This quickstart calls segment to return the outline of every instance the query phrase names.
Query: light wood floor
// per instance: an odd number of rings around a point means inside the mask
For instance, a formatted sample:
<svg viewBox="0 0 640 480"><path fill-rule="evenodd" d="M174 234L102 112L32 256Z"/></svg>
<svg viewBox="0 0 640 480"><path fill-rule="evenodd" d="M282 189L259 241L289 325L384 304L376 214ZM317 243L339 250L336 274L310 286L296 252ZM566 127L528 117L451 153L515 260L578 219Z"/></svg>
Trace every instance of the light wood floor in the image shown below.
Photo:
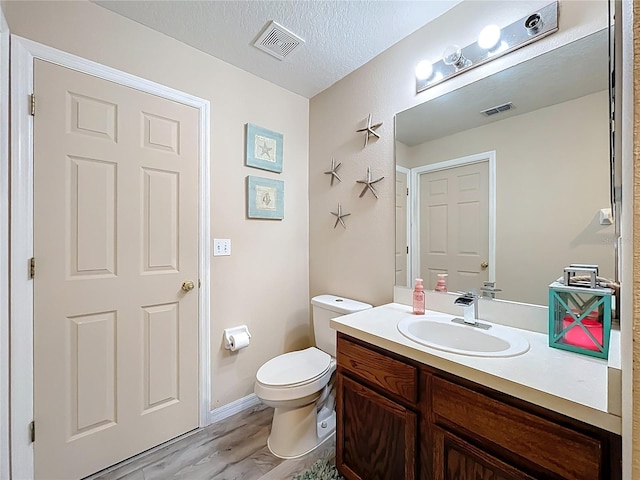
<svg viewBox="0 0 640 480"><path fill-rule="evenodd" d="M211 426L188 433L175 440L118 464L89 477L85 480L254 480L286 480L303 471L321 457L333 461L335 453L335 437L327 441L313 452L301 458L293 460L282 460L272 455L265 444L270 431L273 409L259 406L235 415Z"/></svg>

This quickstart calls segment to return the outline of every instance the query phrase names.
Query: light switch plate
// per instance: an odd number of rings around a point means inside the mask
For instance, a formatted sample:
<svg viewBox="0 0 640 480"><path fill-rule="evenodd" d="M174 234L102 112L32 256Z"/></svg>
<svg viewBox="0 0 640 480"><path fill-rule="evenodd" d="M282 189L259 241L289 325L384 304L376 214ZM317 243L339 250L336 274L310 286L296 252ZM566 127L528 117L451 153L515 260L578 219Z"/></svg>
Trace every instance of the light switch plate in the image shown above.
<svg viewBox="0 0 640 480"><path fill-rule="evenodd" d="M213 238L213 256L227 256L231 255L231 239L217 239Z"/></svg>

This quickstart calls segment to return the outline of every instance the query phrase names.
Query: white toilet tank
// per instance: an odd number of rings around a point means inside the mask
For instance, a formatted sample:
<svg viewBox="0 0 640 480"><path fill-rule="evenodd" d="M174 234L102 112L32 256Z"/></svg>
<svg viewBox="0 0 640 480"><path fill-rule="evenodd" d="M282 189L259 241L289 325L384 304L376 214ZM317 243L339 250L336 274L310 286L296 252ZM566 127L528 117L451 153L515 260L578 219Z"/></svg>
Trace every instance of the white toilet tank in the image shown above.
<svg viewBox="0 0 640 480"><path fill-rule="evenodd" d="M313 297L311 301L315 339L315 346L334 357L336 356L336 331L330 327L330 320L336 317L372 308L372 305L338 296L326 294Z"/></svg>

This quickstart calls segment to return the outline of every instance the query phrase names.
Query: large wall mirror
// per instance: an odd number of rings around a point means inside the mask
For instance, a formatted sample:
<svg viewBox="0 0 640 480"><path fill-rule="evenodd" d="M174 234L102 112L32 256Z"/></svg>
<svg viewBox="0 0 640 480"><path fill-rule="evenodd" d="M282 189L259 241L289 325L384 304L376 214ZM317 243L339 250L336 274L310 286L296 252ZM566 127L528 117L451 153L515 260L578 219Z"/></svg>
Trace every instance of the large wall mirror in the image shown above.
<svg viewBox="0 0 640 480"><path fill-rule="evenodd" d="M427 288L434 289L438 273L446 273L449 291L479 291L485 281L494 281L500 290L495 298L534 304L547 305L549 284L561 275L564 267L572 263L598 264L601 276L613 279L616 273L616 233L608 215L611 208L609 102L609 31L603 30L558 48L400 113L396 117L396 285L411 286L414 277L423 277Z"/></svg>

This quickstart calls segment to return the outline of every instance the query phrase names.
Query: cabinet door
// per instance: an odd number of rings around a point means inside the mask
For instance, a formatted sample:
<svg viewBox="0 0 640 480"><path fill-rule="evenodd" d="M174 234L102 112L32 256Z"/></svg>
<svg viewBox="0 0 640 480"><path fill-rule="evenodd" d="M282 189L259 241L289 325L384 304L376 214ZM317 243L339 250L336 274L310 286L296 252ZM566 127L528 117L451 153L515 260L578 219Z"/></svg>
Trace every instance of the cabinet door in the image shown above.
<svg viewBox="0 0 640 480"><path fill-rule="evenodd" d="M601 436L583 433L571 427L563 425L551 420L441 378L433 377L431 385L431 406L435 423L447 429L473 438L473 442L478 445L491 445L494 452L514 464L523 465L529 470L539 472L538 476L568 479L597 480L616 478L614 473L606 471L606 460L607 444Z"/></svg>
<svg viewBox="0 0 640 480"><path fill-rule="evenodd" d="M450 433L435 426L433 432L433 452L434 480L534 480L532 477L494 457Z"/></svg>
<svg viewBox="0 0 640 480"><path fill-rule="evenodd" d="M415 455L417 438L416 434L417 418L415 413L338 372L337 383L338 387L337 404L337 443L336 462L338 470L349 480L414 480L416 476L416 462Z"/></svg>

